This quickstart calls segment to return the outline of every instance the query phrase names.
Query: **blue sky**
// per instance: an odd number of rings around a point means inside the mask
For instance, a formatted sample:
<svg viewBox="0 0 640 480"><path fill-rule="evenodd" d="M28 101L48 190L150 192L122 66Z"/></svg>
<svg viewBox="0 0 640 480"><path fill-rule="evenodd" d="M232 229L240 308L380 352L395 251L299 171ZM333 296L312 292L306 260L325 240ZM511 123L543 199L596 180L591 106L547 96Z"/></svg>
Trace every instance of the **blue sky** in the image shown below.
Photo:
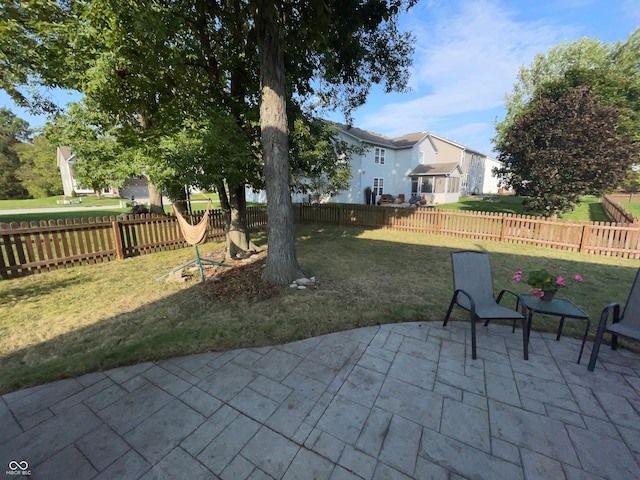
<svg viewBox="0 0 640 480"><path fill-rule="evenodd" d="M640 0L501 0L423 0L401 19L401 28L411 31L416 39L412 73L410 81L411 92L403 94L384 94L378 87L373 90L368 102L353 114L355 126L390 136L396 136L419 131L429 131L490 155L495 120L504 118L504 95L512 91L520 65L529 65L537 53L545 53L552 46L584 37L593 37L605 42L625 41L632 31L640 25ZM35 127L44 124L44 118L31 116L16 106L0 91L0 102ZM61 91L51 91L51 95L62 105L78 99ZM328 113L329 118L342 122L342 115Z"/></svg>
<svg viewBox="0 0 640 480"><path fill-rule="evenodd" d="M546 53L551 46L585 37L593 37L607 43L626 40L631 32L640 25L640 0L517 0L513 1L467 0L423 0L402 18L401 25L415 35L416 43L410 93L385 95L379 92L371 95L367 104L354 113L354 126L390 136L422 131L428 131L491 155L491 138L495 135L494 120L504 118L504 95L512 91L520 66L530 64L537 53Z"/></svg>

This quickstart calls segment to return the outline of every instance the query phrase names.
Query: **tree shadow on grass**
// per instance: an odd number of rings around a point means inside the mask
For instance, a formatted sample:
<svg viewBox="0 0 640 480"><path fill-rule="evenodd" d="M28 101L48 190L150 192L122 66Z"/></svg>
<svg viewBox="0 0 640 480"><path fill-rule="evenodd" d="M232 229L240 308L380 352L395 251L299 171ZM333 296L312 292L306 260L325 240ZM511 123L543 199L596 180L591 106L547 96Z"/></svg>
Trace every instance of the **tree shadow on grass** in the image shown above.
<svg viewBox="0 0 640 480"><path fill-rule="evenodd" d="M499 248L492 250L492 243L430 236L437 244L428 245L417 243L418 235L409 236L403 232L391 239L384 236L399 233L387 231L378 232L360 228L307 225L297 227L297 251L301 265L317 276L318 287L300 291L284 287L279 294L259 301L250 301L243 297L223 298L210 295L206 284L201 284L198 277L176 293L97 322L91 323L4 356L0 360L0 393L55 380L132 364L203 352L276 345L333 332L368 326L411 321L442 321L453 293L450 253L461 248L489 250L495 293L506 288L525 294L528 287L511 281L513 271L540 268L547 259L536 255L541 249L528 256L522 251L505 252ZM591 316L593 334L601 309L611 301L624 302L636 271L634 267L588 262L589 256L556 261L571 274L579 273L586 279L583 286L563 291L563 296L573 300ZM548 320L535 318L534 329L556 332L557 318ZM582 335L584 327L565 325L564 335ZM469 321L468 313L456 307L451 320ZM254 238L261 244L265 237L258 233ZM554 250L548 250L547 258L554 258ZM45 292L55 301L55 291Z"/></svg>
<svg viewBox="0 0 640 480"><path fill-rule="evenodd" d="M601 203L590 203L588 207L589 217L590 221L595 222L611 222L613 221L609 216Z"/></svg>

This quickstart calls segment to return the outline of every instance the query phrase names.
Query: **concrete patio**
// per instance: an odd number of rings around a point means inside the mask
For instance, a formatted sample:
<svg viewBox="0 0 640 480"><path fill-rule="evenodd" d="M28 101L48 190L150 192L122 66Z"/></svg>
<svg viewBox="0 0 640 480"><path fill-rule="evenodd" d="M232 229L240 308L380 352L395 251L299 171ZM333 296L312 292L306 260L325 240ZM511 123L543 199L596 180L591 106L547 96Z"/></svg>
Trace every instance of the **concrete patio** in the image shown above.
<svg viewBox="0 0 640 480"><path fill-rule="evenodd" d="M576 364L580 340L532 332L529 361L523 361L521 332L502 325L478 326L478 360L470 360L470 323L454 322L445 328L439 323L393 324L328 335L281 346L203 354L105 371L6 394L0 402L0 459L9 479L29 474L34 479L276 479L557 479L640 479L640 356L624 350L613 351L603 345L595 372L587 372L591 343L587 344L581 365Z"/></svg>

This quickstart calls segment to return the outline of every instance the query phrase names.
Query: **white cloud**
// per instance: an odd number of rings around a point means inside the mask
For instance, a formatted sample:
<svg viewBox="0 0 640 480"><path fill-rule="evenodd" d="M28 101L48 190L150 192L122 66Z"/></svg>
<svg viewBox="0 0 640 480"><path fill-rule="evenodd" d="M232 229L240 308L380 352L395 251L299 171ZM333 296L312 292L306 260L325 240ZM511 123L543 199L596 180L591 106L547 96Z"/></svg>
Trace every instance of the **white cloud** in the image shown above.
<svg viewBox="0 0 640 480"><path fill-rule="evenodd" d="M411 100L388 104L375 114L363 117L362 127L392 135L409 131L431 130L437 133L434 127L442 120L451 116L494 109L503 105L504 95L512 90L520 66L531 62L536 53L545 52L551 46L557 43L570 32L571 28L555 24L550 20L517 20L515 12L494 2L465 0L444 7L432 8L428 5L418 6L416 11L405 19L406 27L412 31L416 38L416 50L411 85L414 91Z"/></svg>

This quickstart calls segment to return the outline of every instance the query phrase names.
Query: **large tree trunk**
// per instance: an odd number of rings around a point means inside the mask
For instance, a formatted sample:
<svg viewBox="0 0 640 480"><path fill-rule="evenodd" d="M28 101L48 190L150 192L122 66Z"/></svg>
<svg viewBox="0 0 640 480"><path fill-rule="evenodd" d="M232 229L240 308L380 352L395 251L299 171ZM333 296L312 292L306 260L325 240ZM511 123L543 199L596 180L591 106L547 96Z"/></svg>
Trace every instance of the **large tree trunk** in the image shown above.
<svg viewBox="0 0 640 480"><path fill-rule="evenodd" d="M280 34L276 9L272 0L263 0L258 2L257 19L256 17L258 48L260 56L261 98L260 113L265 182L266 186L268 224L267 222L268 250L267 261L262 277L265 281L278 285L285 285L302 276L301 270L296 257L294 228L289 175L288 140L286 106L284 58L280 42Z"/></svg>
<svg viewBox="0 0 640 480"><path fill-rule="evenodd" d="M149 181L148 184L149 198L150 212L160 215L164 215L165 214L163 206L162 196L161 192L156 185Z"/></svg>
<svg viewBox="0 0 640 480"><path fill-rule="evenodd" d="M246 195L244 186L231 187L227 187L223 182L219 182L216 186L224 215L226 236L226 257L232 259L250 252L254 252L258 250L257 246L251 242L250 237L246 214Z"/></svg>
<svg viewBox="0 0 640 480"><path fill-rule="evenodd" d="M188 218L189 211L189 207L187 203L187 192L184 188L180 188L175 195L175 199L172 199L174 208L185 218Z"/></svg>

